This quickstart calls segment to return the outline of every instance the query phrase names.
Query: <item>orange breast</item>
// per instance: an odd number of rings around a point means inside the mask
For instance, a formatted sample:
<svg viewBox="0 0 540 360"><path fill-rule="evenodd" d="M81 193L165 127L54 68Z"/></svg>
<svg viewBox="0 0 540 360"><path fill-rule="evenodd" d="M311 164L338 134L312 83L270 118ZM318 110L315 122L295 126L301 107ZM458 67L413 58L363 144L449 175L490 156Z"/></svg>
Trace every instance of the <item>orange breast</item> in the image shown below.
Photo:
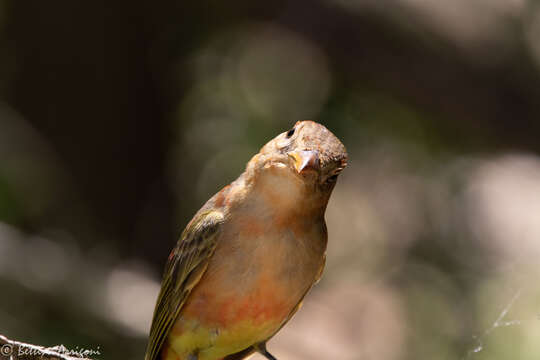
<svg viewBox="0 0 540 360"><path fill-rule="evenodd" d="M280 323L284 320L295 305L296 299L291 299L291 294L287 294L283 288L268 276L261 275L257 286L246 292L235 293L223 288L211 281L201 281L200 285L194 289L182 310L181 317L196 320L206 326L216 326L222 328L227 328L237 323L249 320L253 325L267 323L268 321Z"/></svg>

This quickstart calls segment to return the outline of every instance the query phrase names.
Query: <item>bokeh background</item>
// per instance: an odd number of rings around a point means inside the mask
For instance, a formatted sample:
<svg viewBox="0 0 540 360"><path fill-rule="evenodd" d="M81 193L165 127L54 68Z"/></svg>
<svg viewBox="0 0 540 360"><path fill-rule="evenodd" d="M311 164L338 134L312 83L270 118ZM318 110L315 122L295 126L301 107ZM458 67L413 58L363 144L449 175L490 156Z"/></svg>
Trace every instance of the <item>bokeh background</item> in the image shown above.
<svg viewBox="0 0 540 360"><path fill-rule="evenodd" d="M215 192L238 176L248 160L265 142L301 119L316 119L331 129L348 147L351 163L339 180L327 212L330 239L326 273L295 318L268 346L280 360L540 359L540 3L532 0L338 0L234 2L164 0L159 2L134 1L0 0L0 333L14 339L42 345L100 350L99 359L142 359L164 260L179 234L196 210Z"/></svg>

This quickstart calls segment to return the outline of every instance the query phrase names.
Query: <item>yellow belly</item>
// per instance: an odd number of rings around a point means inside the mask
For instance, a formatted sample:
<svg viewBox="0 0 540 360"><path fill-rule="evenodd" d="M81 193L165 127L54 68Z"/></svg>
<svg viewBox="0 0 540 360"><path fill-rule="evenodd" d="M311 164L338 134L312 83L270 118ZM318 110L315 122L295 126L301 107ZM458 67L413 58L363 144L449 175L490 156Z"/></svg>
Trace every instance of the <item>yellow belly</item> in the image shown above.
<svg viewBox="0 0 540 360"><path fill-rule="evenodd" d="M262 341L271 336L278 328L279 324L273 321L268 321L264 323L255 323L249 320L242 321L233 325L228 328L223 328L217 329L213 327L202 326L197 320L184 320L182 326L186 331L178 336L173 335L169 336L169 346L163 355L163 359L168 360L187 360L190 354L197 355L197 360L216 360L221 359L226 356L243 350L254 344ZM194 353L193 349L200 349ZM178 321L176 327L178 330Z"/></svg>

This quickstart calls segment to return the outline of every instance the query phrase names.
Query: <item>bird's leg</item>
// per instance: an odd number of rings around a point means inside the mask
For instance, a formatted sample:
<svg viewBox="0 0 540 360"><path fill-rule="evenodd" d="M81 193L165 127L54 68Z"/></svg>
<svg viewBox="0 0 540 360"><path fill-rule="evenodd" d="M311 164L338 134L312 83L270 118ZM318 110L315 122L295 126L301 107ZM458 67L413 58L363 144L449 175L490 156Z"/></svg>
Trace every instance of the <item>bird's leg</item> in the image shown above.
<svg viewBox="0 0 540 360"><path fill-rule="evenodd" d="M269 360L278 360L275 357L266 350L264 352L260 352L261 354L262 355L268 359Z"/></svg>
<svg viewBox="0 0 540 360"><path fill-rule="evenodd" d="M198 360L198 354L196 353L191 353L193 354L189 354L187 358L187 360Z"/></svg>
<svg viewBox="0 0 540 360"><path fill-rule="evenodd" d="M266 343L261 343L257 345L256 344L255 348L257 351L267 359L270 360L277 360L274 356L267 351L266 347Z"/></svg>

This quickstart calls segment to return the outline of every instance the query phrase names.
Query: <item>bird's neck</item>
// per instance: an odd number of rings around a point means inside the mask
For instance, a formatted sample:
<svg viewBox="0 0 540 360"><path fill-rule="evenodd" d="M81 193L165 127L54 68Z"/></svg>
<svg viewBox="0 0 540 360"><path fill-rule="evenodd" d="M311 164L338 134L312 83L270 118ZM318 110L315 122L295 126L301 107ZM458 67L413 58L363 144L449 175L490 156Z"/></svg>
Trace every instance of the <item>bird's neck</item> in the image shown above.
<svg viewBox="0 0 540 360"><path fill-rule="evenodd" d="M328 198L321 195L313 186L311 187L299 177L284 171L266 171L251 179L243 179L245 192L244 196L245 202L245 206L252 208L254 212L263 216L267 215L280 217L299 216L308 219L323 218Z"/></svg>

